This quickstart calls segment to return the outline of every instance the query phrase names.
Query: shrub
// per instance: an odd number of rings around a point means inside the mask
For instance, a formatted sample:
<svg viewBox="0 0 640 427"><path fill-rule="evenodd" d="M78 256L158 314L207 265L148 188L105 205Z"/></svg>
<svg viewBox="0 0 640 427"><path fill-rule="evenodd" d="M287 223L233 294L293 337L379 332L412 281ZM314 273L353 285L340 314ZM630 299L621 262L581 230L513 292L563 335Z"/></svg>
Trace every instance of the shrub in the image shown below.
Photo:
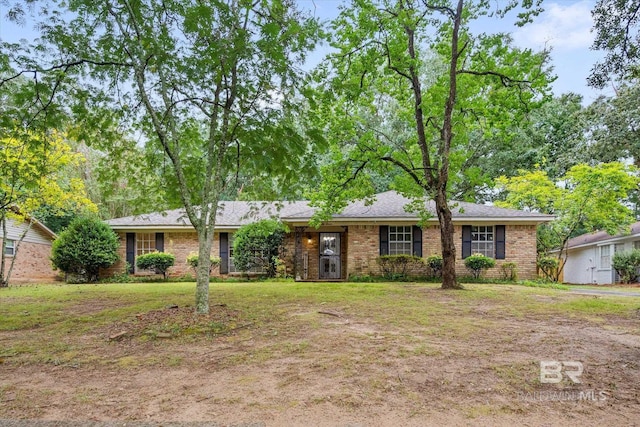
<svg viewBox="0 0 640 427"><path fill-rule="evenodd" d="M419 257L411 255L406 255L402 254L400 255L385 255L377 257L377 261L381 268L384 277L388 279L403 279L407 277L407 272L410 267L418 265L422 263L422 259Z"/></svg>
<svg viewBox="0 0 640 427"><path fill-rule="evenodd" d="M277 267L275 261L284 255L282 246L285 234L285 228L283 224L274 220L262 220L241 227L234 235L234 266L240 271L246 272L258 267L261 271L265 271L268 277L275 277Z"/></svg>
<svg viewBox="0 0 640 427"><path fill-rule="evenodd" d="M192 252L187 256L186 261L189 266L193 269L195 274L197 275L197 271L199 254L196 252ZM210 256L210 261L209 276L214 269L219 267L221 263L221 258L219 257Z"/></svg>
<svg viewBox="0 0 640 427"><path fill-rule="evenodd" d="M517 264L513 262L506 262L501 265L501 269L503 277L506 280L513 281L517 281L518 276L517 273Z"/></svg>
<svg viewBox="0 0 640 427"><path fill-rule="evenodd" d="M558 259L551 257L542 257L537 259L537 267L541 270L545 278L553 282L557 282L557 272L559 265Z"/></svg>
<svg viewBox="0 0 640 427"><path fill-rule="evenodd" d="M80 217L72 221L68 228L59 234L57 239L53 243L51 260L54 267L67 274L80 276L90 283L98 280L100 268L107 268L114 264L118 259L119 240L117 234L106 224L96 218L88 217Z"/></svg>
<svg viewBox="0 0 640 427"><path fill-rule="evenodd" d="M640 250L635 249L630 251L620 252L615 253L612 260L612 265L620 277L620 281L626 284L631 283L636 281L638 277L638 270L640 267Z"/></svg>
<svg viewBox="0 0 640 427"><path fill-rule="evenodd" d="M464 263L467 269L471 271L474 279L478 279L484 270L495 266L495 261L494 259L481 254L473 254L465 259Z"/></svg>
<svg viewBox="0 0 640 427"><path fill-rule="evenodd" d="M155 251L147 254L139 255L136 259L136 266L141 269L153 270L162 275L165 280L167 279L167 270L175 264L175 256L172 254Z"/></svg>
<svg viewBox="0 0 640 427"><path fill-rule="evenodd" d="M443 263L443 257L440 255L431 255L425 259L425 262L432 272L433 277L441 277L442 273Z"/></svg>
<svg viewBox="0 0 640 427"><path fill-rule="evenodd" d="M284 260L276 256L277 257L273 257L273 264L275 265L276 277L279 278L287 278L287 273L286 264Z"/></svg>

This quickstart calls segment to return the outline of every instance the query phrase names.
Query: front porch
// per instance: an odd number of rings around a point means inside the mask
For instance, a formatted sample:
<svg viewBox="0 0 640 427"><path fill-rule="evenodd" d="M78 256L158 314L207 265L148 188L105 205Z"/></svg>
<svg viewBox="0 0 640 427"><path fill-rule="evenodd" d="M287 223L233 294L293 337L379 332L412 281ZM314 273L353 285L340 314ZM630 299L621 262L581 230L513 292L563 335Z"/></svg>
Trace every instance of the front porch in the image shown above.
<svg viewBox="0 0 640 427"><path fill-rule="evenodd" d="M348 268L347 261L347 245L348 227L325 226L318 229L306 227L295 227L294 236L294 277L296 281L320 281L333 282L346 280Z"/></svg>

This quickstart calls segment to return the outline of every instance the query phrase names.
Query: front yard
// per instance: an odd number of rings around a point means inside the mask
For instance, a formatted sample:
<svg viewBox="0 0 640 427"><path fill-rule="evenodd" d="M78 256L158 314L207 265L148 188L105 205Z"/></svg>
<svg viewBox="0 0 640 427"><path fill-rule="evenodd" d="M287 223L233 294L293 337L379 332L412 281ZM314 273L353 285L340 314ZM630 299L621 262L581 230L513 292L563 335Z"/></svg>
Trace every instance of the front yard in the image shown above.
<svg viewBox="0 0 640 427"><path fill-rule="evenodd" d="M194 283L172 283L35 286L0 289L0 420L50 420L148 422L213 422L222 424L347 426L428 425L544 425L573 424L632 425L640 419L640 298L604 295L581 295L562 290L503 285L466 285L466 291L443 291L435 284L411 283L252 283L211 283L211 315L197 318L193 316ZM541 380L540 361L566 362L559 371ZM558 383L548 383L552 377L563 379ZM583 372L572 372L578 362Z"/></svg>

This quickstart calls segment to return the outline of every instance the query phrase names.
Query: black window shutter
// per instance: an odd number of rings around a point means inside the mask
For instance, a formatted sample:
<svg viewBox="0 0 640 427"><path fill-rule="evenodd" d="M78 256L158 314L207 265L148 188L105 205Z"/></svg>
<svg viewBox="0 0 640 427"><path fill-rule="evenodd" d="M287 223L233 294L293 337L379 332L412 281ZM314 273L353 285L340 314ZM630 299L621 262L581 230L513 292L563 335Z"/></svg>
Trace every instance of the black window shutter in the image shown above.
<svg viewBox="0 0 640 427"><path fill-rule="evenodd" d="M506 229L505 225L495 225L495 259L505 259L506 239Z"/></svg>
<svg viewBox="0 0 640 427"><path fill-rule="evenodd" d="M412 228L413 240L413 255L418 257L422 257L422 229L418 226L413 226Z"/></svg>
<svg viewBox="0 0 640 427"><path fill-rule="evenodd" d="M471 231L472 227L468 225L464 225L466 226L462 226L462 259L469 257L471 254L472 240L472 235Z"/></svg>
<svg viewBox="0 0 640 427"><path fill-rule="evenodd" d="M228 274L229 270L228 268L229 266L229 242L228 233L220 233L220 252L219 250L221 262L219 269L220 274Z"/></svg>
<svg viewBox="0 0 640 427"><path fill-rule="evenodd" d="M135 258L135 233L126 233L126 261L128 265L128 274L134 274Z"/></svg>
<svg viewBox="0 0 640 427"><path fill-rule="evenodd" d="M156 250L159 252L164 252L164 233L156 233L155 237L156 243Z"/></svg>
<svg viewBox="0 0 640 427"><path fill-rule="evenodd" d="M380 226L379 228L380 240L379 238L380 248L380 255L388 255L389 253L389 233L388 226Z"/></svg>

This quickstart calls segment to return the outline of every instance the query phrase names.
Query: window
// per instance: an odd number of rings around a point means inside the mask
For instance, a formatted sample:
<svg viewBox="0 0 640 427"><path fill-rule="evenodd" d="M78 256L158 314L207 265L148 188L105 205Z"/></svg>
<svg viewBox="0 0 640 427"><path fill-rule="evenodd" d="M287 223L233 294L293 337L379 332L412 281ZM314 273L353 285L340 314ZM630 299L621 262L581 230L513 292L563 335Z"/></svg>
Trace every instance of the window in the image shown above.
<svg viewBox="0 0 640 427"><path fill-rule="evenodd" d="M611 267L611 263L610 246L601 246L600 249L600 268L603 269L610 269Z"/></svg>
<svg viewBox="0 0 640 427"><path fill-rule="evenodd" d="M639 249L640 251L640 240L638 241L634 241L633 244L633 249Z"/></svg>
<svg viewBox="0 0 640 427"><path fill-rule="evenodd" d="M495 254L494 243L494 226L471 226L471 254L481 254L494 259Z"/></svg>
<svg viewBox="0 0 640 427"><path fill-rule="evenodd" d="M234 235L230 233L228 241L229 258L228 261L228 273L235 273L240 272L235 268L234 261ZM259 265L253 267L244 273L264 273L263 266ZM259 251L256 251L255 257L263 258L263 254Z"/></svg>
<svg viewBox="0 0 640 427"><path fill-rule="evenodd" d="M412 255L412 226L389 226L389 255Z"/></svg>
<svg viewBox="0 0 640 427"><path fill-rule="evenodd" d="M15 241L13 240L9 240L7 239L4 252L6 256L14 256L15 252Z"/></svg>
<svg viewBox="0 0 640 427"><path fill-rule="evenodd" d="M142 255L156 251L156 233L138 233L136 236L136 256Z"/></svg>

